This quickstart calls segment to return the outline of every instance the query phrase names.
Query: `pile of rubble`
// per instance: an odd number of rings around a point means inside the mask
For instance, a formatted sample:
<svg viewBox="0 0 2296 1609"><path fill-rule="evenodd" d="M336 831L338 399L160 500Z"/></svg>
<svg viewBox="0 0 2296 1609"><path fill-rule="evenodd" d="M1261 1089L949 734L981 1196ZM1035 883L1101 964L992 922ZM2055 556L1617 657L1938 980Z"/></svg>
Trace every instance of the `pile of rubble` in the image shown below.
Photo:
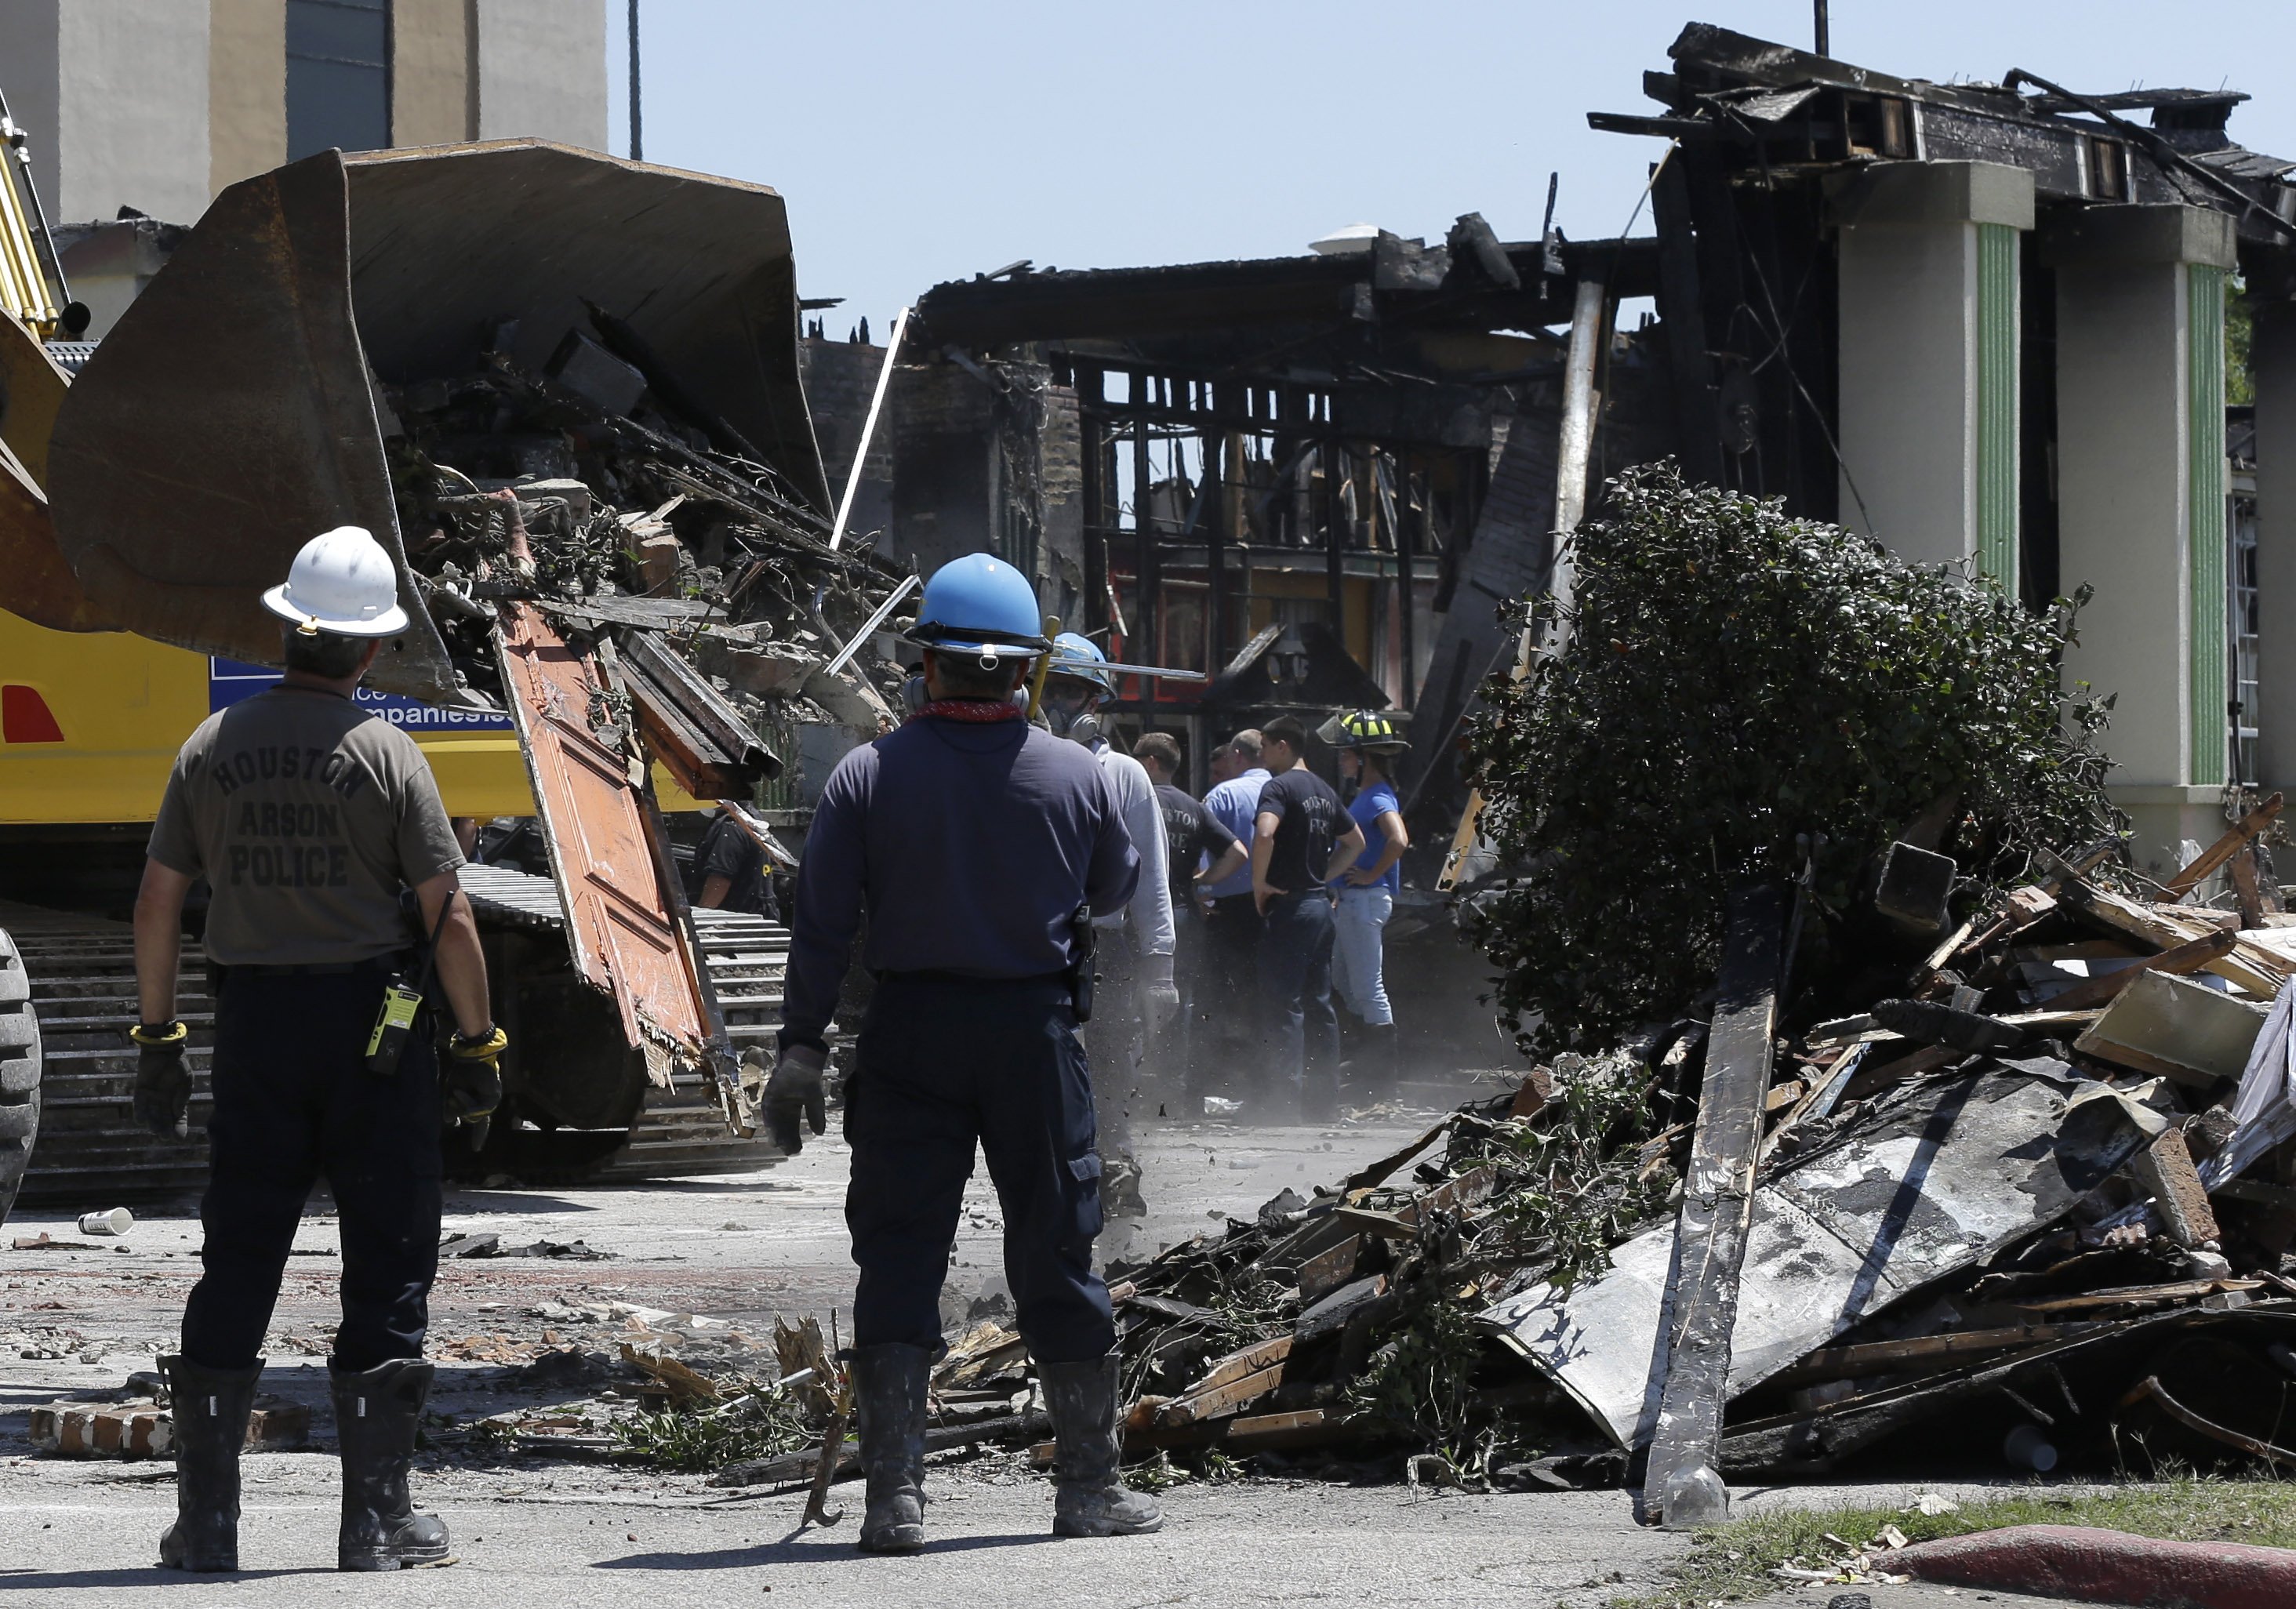
<svg viewBox="0 0 2296 1609"><path fill-rule="evenodd" d="M1781 888L1740 894L1714 1007L1611 1056L1559 1056L1511 1096L1459 1109L1397 1153L1307 1200L1287 1191L1250 1221L1174 1246L1113 1285L1131 1398L1126 1441L1135 1457L1380 1466L1417 1481L1550 1487L1660 1478L1670 1437L1703 1422L1713 1463L1727 1477L1817 1473L1870 1449L1979 1469L2141 1460L2296 1459L2281 1423L2296 1384L2296 1283L2282 1271L2296 1227L2296 1087L2291 1060L2296 920L2281 913L2258 838L2281 808L2275 795L2160 887L2110 866L2108 848L2044 861L2040 876L1950 924L1951 862L1909 843L1892 846L1869 899L1915 948L1892 992L1864 1011L1782 1034L1778 1003L1800 913ZM959 1338L934 1374L934 1445L1042 1440L1022 1337L991 1322ZM818 1455L805 1450L726 1470L726 1483L808 1479ZM2194 899L2221 872L2226 910Z"/></svg>
<svg viewBox="0 0 2296 1609"><path fill-rule="evenodd" d="M529 373L499 350L470 374L380 389L384 435L410 564L463 688L502 707L511 702L493 646L499 603L524 601L545 613L580 653L602 636L614 642L616 676L634 708L596 714L636 724L679 781L737 797L774 774L809 726L875 732L889 718L900 668L880 653L874 635L914 582L862 542L832 544L832 529L737 431L693 401L627 326L593 308L603 342L570 331L543 373Z"/></svg>

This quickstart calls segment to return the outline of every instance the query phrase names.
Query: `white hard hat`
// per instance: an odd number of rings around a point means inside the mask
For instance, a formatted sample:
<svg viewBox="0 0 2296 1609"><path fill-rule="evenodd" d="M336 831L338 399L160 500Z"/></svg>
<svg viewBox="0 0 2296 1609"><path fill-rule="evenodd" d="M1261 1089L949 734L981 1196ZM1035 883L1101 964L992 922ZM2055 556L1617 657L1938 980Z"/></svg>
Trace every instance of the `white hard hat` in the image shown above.
<svg viewBox="0 0 2296 1609"><path fill-rule="evenodd" d="M312 538L298 552L286 583L265 591L262 601L269 611L308 632L324 631L355 637L385 637L407 630L410 619L398 602L396 568L388 552L365 528L342 525Z"/></svg>

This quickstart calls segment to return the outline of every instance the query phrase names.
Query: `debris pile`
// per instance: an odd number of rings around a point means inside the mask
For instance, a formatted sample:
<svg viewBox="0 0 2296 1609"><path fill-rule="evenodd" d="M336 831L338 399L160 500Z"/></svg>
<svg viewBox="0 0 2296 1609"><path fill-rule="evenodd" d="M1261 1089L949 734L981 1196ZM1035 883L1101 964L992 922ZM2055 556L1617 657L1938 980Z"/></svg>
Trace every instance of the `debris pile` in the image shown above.
<svg viewBox="0 0 2296 1609"><path fill-rule="evenodd" d="M759 450L691 398L629 327L593 308L598 339L570 330L543 373L529 373L503 351L488 351L475 373L380 389L387 455L409 562L462 686L480 702L510 705L494 645L500 605L529 603L549 617L579 653L609 639L623 705L589 710L593 727L636 728L681 783L703 797L747 796L756 782L775 775L808 726L877 731L900 674L868 638L906 592L907 577L859 542L831 546L831 528Z"/></svg>

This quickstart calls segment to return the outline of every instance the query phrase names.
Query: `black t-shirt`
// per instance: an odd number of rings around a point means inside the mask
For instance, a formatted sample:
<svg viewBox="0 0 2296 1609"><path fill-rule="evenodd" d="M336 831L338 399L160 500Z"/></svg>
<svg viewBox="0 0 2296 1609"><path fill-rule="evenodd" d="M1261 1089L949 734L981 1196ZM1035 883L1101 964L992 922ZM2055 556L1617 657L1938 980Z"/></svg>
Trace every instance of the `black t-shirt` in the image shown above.
<svg viewBox="0 0 2296 1609"><path fill-rule="evenodd" d="M1168 847L1168 877L1176 910L1192 903L1200 856L1209 853L1215 861L1236 841L1234 834L1198 800L1176 785L1163 783L1155 787Z"/></svg>
<svg viewBox="0 0 2296 1609"><path fill-rule="evenodd" d="M695 857L694 896L697 899L709 877L726 876L731 886L719 908L744 914L772 915L769 892L765 878L763 852L747 833L722 813L711 826Z"/></svg>
<svg viewBox="0 0 2296 1609"><path fill-rule="evenodd" d="M1274 777L1261 787L1256 814L1272 814L1279 817L1267 875L1269 885L1283 892L1299 894L1319 889L1335 847L1353 824L1335 790L1311 771L1298 768Z"/></svg>

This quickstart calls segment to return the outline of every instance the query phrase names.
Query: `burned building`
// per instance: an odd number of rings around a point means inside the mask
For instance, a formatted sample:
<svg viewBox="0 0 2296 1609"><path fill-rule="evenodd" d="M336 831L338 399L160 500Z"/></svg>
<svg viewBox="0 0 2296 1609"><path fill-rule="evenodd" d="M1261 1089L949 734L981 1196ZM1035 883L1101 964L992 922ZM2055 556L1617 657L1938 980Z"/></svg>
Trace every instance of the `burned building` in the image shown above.
<svg viewBox="0 0 2296 1609"><path fill-rule="evenodd" d="M1128 269L1004 273L935 287L918 302L893 400L895 480L890 552L925 569L972 546L995 550L1037 578L1048 607L1122 659L1203 672L1209 684L1125 682L1119 723L1182 733L1194 766L1225 731L1279 711L1365 703L1412 712L1424 738L1414 759L1435 753L1508 642L1496 606L1546 581L1570 344L1548 328L1570 323L1586 284L1607 287L1601 324L1581 340L1615 425L1574 466L1582 478L1673 448L1648 341L1609 327L1616 300L1654 291L1659 253L1652 241L1502 242L1472 214L1434 244L1367 227L1341 231L1300 257Z"/></svg>
<svg viewBox="0 0 2296 1609"><path fill-rule="evenodd" d="M2212 839L2227 783L2274 784L2296 768L2296 641L2234 628L2296 581L2282 526L2296 521L2296 199L2288 162L2243 150L2226 130L2240 92L2165 88L2089 95L2021 70L1993 84L1912 81L1695 23L1673 43L1670 70L1644 75L1658 113L1591 115L1595 127L1667 140L1652 181L1660 322L1680 456L1693 478L1785 498L1791 510L1869 531L1904 558L1960 565L2038 605L2086 586L2093 590L2065 675L2118 696L2111 736L2118 800L2133 817L2138 862L2175 866L2182 842ZM2226 309L2243 286L2255 309L2252 490L2227 479ZM2254 521L2236 563L2227 526Z"/></svg>

